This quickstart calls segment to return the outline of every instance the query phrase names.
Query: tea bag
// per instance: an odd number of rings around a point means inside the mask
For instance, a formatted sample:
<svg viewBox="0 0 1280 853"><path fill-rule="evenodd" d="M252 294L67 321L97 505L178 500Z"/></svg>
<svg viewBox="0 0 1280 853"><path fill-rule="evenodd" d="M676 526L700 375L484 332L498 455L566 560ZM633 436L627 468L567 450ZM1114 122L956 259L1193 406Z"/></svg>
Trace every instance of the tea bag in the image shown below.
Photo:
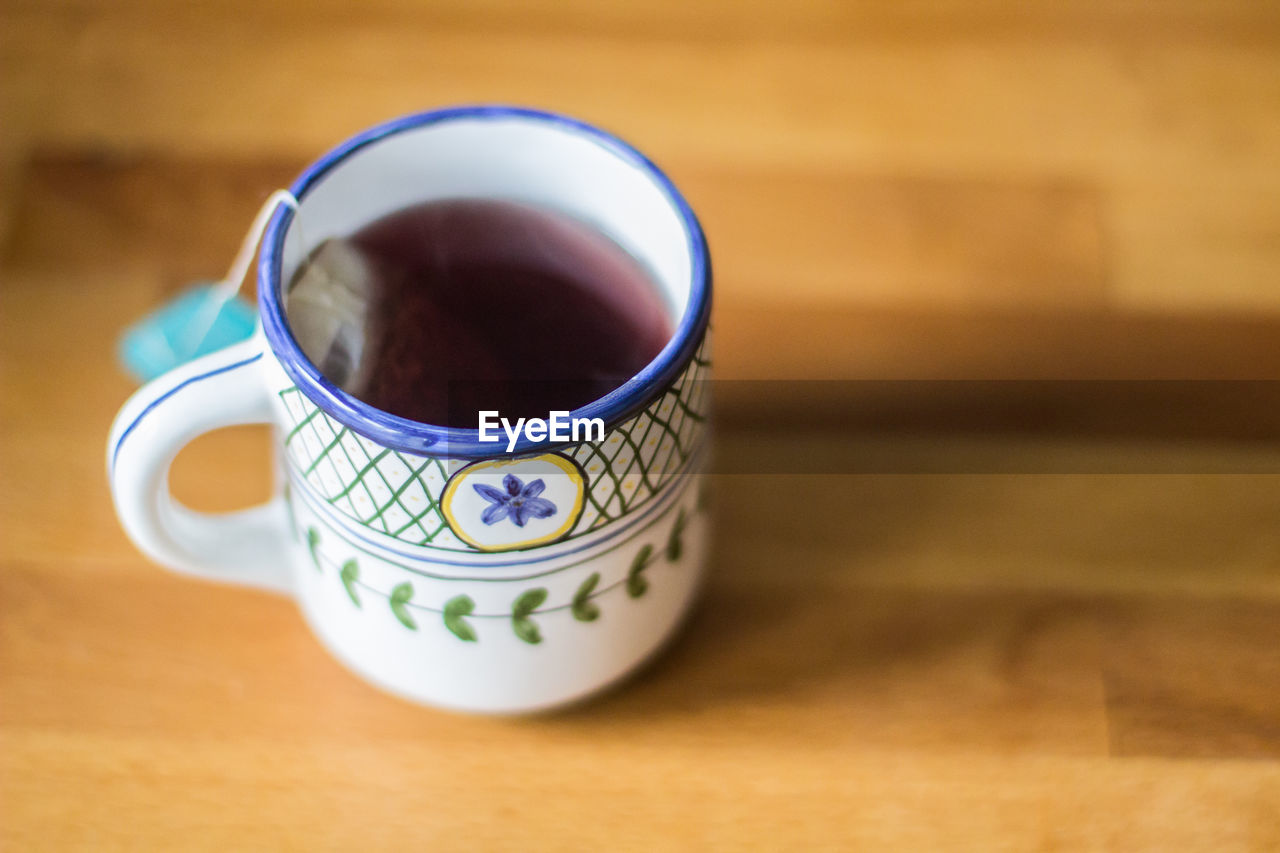
<svg viewBox="0 0 1280 853"><path fill-rule="evenodd" d="M238 295L270 218L281 204L297 212L298 202L287 190L276 190L262 205L225 277L220 281L193 285L176 298L130 326L123 334L118 346L120 361L138 381L148 381L191 360L247 339L252 335L258 317L253 305Z"/></svg>
<svg viewBox="0 0 1280 853"><path fill-rule="evenodd" d="M349 393L360 395L368 383L372 360L367 342L375 340L371 302L378 284L372 265L356 246L341 237L323 241L308 257L295 277L286 299L286 314L295 338L305 354L327 378Z"/></svg>

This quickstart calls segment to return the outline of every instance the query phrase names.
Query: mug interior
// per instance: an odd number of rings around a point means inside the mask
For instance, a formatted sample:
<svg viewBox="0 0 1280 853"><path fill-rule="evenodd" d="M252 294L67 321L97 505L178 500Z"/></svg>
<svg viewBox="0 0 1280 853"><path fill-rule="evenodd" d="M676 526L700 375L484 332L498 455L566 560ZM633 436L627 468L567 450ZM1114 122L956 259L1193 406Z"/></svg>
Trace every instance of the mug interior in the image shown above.
<svg viewBox="0 0 1280 853"><path fill-rule="evenodd" d="M692 258L681 218L653 176L572 127L516 115L505 117L467 117L421 125L390 134L357 150L338 163L299 196L299 211L284 234L281 280L289 283L299 265L323 239L348 235L375 220L418 202L461 197L504 199L549 209L574 217L610 237L643 265L660 289L675 324L686 309L690 293Z"/></svg>
<svg viewBox="0 0 1280 853"><path fill-rule="evenodd" d="M557 114L507 107L468 107L409 116L359 135L316 162L292 187L299 211L281 210L273 219L264 240L259 279L264 331L286 371L321 408L368 436L407 450L440 452L443 440L452 455L476 456L493 455L492 444L474 447L475 431L420 424L369 407L329 383L301 352L288 329L283 310L285 286L311 251L325 239L349 235L372 221L418 202L461 197L504 199L564 213L602 232L633 256L650 274L671 314L675 332L665 348L630 383L574 412L576 416L603 417L608 424L639 409L661 385L674 379L701 337L709 311L709 268L703 236L691 209L660 170L634 149L603 131Z"/></svg>

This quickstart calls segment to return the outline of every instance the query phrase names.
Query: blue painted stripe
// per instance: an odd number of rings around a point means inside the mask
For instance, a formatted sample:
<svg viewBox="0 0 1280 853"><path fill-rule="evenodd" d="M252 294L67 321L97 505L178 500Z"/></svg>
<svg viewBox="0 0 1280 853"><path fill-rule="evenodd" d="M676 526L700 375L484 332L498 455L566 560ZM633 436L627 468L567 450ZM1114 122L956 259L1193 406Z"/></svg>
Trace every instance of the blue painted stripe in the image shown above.
<svg viewBox="0 0 1280 853"><path fill-rule="evenodd" d="M122 447L125 441L145 417L165 401L184 388L202 380L254 363L263 357L263 353L259 353L249 358L229 365L223 366L202 374L188 378L160 396L147 405L122 433L113 450L111 460L111 468L113 472Z"/></svg>

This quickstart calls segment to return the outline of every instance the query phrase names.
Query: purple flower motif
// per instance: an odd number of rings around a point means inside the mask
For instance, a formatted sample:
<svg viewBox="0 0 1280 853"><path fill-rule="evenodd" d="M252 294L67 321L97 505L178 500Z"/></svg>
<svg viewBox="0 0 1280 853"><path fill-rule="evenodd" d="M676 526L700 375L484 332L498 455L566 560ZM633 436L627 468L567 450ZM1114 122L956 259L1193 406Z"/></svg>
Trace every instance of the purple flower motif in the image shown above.
<svg viewBox="0 0 1280 853"><path fill-rule="evenodd" d="M487 485L473 484L474 490L491 503L480 516L485 525L492 525L505 518L509 518L516 526L523 527L528 518L548 518L556 513L557 508L550 500L538 497L545 490L545 482L539 477L526 485L516 476L507 473L503 481L505 492Z"/></svg>

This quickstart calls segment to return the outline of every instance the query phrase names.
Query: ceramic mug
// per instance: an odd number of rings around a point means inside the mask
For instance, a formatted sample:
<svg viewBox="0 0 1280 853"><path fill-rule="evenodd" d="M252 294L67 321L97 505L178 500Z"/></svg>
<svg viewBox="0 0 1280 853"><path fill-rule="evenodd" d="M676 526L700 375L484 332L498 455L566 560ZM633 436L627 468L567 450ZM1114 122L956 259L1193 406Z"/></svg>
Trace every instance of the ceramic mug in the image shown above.
<svg viewBox="0 0 1280 853"><path fill-rule="evenodd" d="M117 512L130 538L153 560L180 572L272 590L293 597L316 635L338 659L368 681L411 700L472 712L523 712L558 706L595 692L636 668L671 636L695 596L704 567L708 533L698 474L705 458L711 273L705 240L693 212L669 180L646 157L610 134L564 116L526 109L480 106L432 111L395 120L351 138L306 169L291 188L299 208L277 210L265 232L258 269L259 326L251 339L178 368L139 389L117 416L108 445L109 475ZM282 307L284 287L310 248L416 202L458 196L503 198L555 209L589 223L630 252L653 276L673 314L675 334L654 360L621 388L572 412L573 417L603 419L604 439L566 443L484 443L474 430L445 428L399 418L364 404L328 382L304 356L288 327ZM262 506L222 515L196 513L178 504L167 491L167 469L182 445L209 429L261 421L276 427L280 483L277 496ZM527 501L537 501L537 514L520 511Z"/></svg>

